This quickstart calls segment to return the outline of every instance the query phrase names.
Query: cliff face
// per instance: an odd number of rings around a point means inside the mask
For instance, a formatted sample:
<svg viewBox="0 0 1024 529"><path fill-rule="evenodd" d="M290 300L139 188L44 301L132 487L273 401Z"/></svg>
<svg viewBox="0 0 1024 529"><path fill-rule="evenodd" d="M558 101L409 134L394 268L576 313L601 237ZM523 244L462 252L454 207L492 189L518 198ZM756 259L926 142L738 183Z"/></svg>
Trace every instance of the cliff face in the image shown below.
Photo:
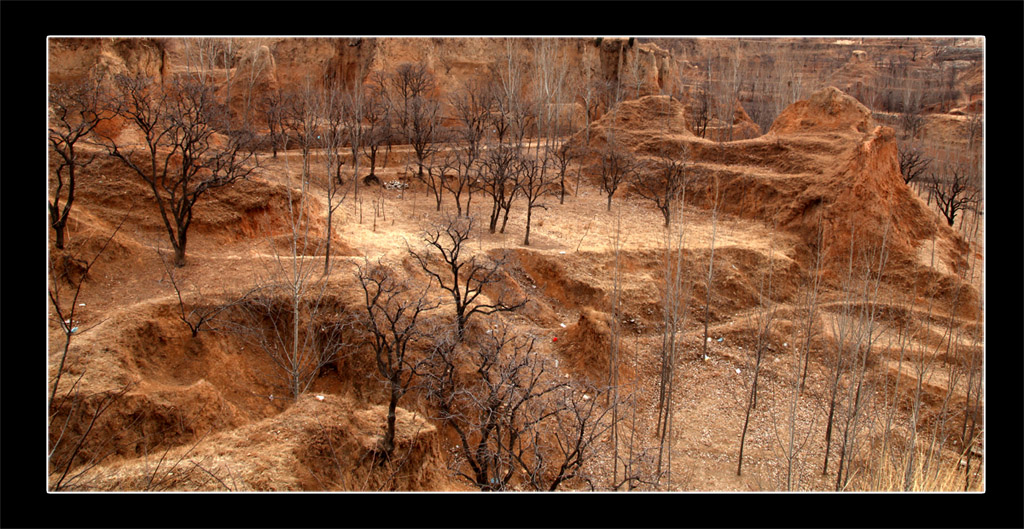
<svg viewBox="0 0 1024 529"><path fill-rule="evenodd" d="M167 58L167 53L164 40L145 38L57 38L49 40L48 68L49 80L53 83L83 78L92 75L102 78L121 73L129 73L140 72L148 76L160 79L164 76Z"/></svg>
<svg viewBox="0 0 1024 529"><path fill-rule="evenodd" d="M49 78L54 82L97 75L103 78L115 74L140 72L161 82L199 70L206 71L222 92L237 97L242 87L253 84L256 98L272 89L300 86L307 78L316 85L327 79L337 79L349 86L358 81L366 82L378 73L386 73L402 62L424 62L435 77L440 94L451 93L468 81L488 75L492 68L503 68L512 63L521 68L523 83L538 83L535 66L546 64L555 69L564 67L570 84L592 79L619 83L628 97L656 93L671 83L675 66L667 52L653 44L639 44L632 39L480 38L240 38L224 39L166 38L62 38L49 41Z"/></svg>

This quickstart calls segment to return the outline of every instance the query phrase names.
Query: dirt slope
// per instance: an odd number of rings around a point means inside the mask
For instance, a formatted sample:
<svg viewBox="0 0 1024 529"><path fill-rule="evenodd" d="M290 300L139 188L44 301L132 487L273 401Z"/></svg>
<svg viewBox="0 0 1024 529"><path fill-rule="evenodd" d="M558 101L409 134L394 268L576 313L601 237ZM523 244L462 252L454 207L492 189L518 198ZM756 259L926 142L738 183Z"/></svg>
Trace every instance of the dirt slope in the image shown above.
<svg viewBox="0 0 1024 529"><path fill-rule="evenodd" d="M978 314L981 293L958 276L967 264L967 244L904 186L896 168L893 130L877 126L861 104L832 87L786 109L766 135L750 127L747 139L723 143L694 136L687 120L693 103L651 95L623 102L592 125L591 146L607 145L609 138L647 162L665 154L690 161L686 208L676 221L686 229L681 252L688 271L682 286L689 293L688 326L679 333L682 389L676 453L685 469L672 485L683 490L751 490L776 488L778 476L772 418L762 413L752 425L749 475L736 477L733 459L763 273L771 269L776 282L770 297L783 308L767 360L777 381L793 358L801 288L819 221L823 224L832 286L839 284L852 240L856 251L886 242L890 254L885 285L899 293L911 286L939 291L935 312L886 306L883 321L894 326L909 318L933 349L944 343L939 329L956 291L962 316ZM167 252L166 235L144 184L114 161L100 160L83 173L65 252L50 251L52 259L74 263L95 254L122 218L125 222L85 282L74 322L84 330L73 338L68 373L58 389L81 397L86 413L118 394L121 398L99 424L83 459L110 451L112 456L87 474L90 486L102 490L464 490L448 469L447 440L422 400L411 396L398 411L400 445L409 455L409 472L398 475L371 464L385 419L382 386L366 356L354 355L323 370L311 391L294 403L282 399L271 361L231 332L204 332L190 336L160 251ZM591 156L583 166L582 182L561 206L548 197L546 209L535 211L531 246L520 245L525 223L514 208L506 233L473 232L469 252L510 258L502 287L531 299L522 311L506 316L521 332L538 338L538 350L554 361L559 376L607 380L612 324L622 330L621 376L642 407L640 422L648 425L658 377L665 288L666 233L658 212L625 187L606 213ZM267 158L251 180L211 192L198 204L186 268L175 271L188 310L208 308L230 301L252 287L290 241L283 214L298 197L298 152ZM378 68L425 54L437 71L451 71L445 83L485 68L500 42L454 43L406 38L386 45L365 39L319 40L280 39L242 44L232 68L224 70L234 102L243 84L239 68L262 62L270 67L256 79L261 91L295 82L305 63L325 71L352 72L356 65ZM408 278L423 280L406 252L439 217L424 188L414 182L409 191L362 186L362 201L347 200L335 215L332 284L339 310L354 310L353 265L383 256ZM83 75L90 69L114 72L135 68L161 75L181 72L181 45L156 39L98 39L58 44L52 78ZM630 55L628 38L581 42L573 59L601 75L616 75ZM695 323L703 316L701 271L710 265L713 247L715 268L708 343ZM669 77L658 47L641 46L648 88ZM324 237L326 204L320 190L311 190L312 233ZM383 181L400 178L409 149L398 145L389 164L378 168ZM937 420L943 388L937 383L928 386L927 421ZM49 327L51 370L55 369L64 338L54 320ZM826 291L824 324L843 306L836 291ZM803 478L820 491L830 487L808 465ZM79 433L90 427L87 413L71 417L70 428ZM471 213L483 219L489 206L478 194ZM716 180L720 215L713 223L709 214ZM978 333L970 321L959 326L965 344ZM567 141L579 149L583 140L579 133ZM611 250L618 226L621 252ZM750 121L738 112L733 126ZM822 347L811 358L820 365ZM621 268L621 285L611 278ZM323 255L299 257L319 262ZM897 368L880 361L880 370Z"/></svg>
<svg viewBox="0 0 1024 529"><path fill-rule="evenodd" d="M808 100L795 103L782 112L768 133L757 138L728 142L716 142L693 135L686 123L684 106L677 101L652 96L622 103L593 125L591 147L600 150L611 135L617 144L644 160L666 155L689 159L691 179L687 187L687 202L710 210L717 180L720 211L795 233L804 243L798 258L805 266L820 221L823 227L827 258L836 280L845 257L849 257L851 236L858 242L852 251L881 246L883 238L891 257L891 279L913 277L932 264L919 258L921 248L936 239L940 269L954 276L966 266L968 248L962 237L944 224L902 180L896 160L896 143L892 129L874 125L869 109L832 86L814 93ZM584 139L582 131L569 140L569 145L581 150ZM597 159L590 156L591 174L597 174ZM974 311L976 306L964 307L964 311Z"/></svg>

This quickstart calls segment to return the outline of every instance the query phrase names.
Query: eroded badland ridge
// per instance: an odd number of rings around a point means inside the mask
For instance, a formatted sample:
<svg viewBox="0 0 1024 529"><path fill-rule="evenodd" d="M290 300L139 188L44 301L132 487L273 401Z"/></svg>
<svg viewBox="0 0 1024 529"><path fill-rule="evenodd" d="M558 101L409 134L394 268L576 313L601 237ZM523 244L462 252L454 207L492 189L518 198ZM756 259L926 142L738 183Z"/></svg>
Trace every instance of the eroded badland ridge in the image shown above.
<svg viewBox="0 0 1024 529"><path fill-rule="evenodd" d="M801 490L981 490L984 331L981 47L978 39L942 39L66 38L49 41L52 222L49 238L50 490L150 491Z"/></svg>

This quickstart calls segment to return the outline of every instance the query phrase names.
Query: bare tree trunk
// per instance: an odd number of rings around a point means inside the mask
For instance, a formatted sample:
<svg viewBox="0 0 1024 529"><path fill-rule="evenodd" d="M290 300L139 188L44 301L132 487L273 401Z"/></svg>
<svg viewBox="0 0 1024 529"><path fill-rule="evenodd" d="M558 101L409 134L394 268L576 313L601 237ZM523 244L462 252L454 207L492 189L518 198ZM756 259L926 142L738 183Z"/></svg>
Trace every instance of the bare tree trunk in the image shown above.
<svg viewBox="0 0 1024 529"><path fill-rule="evenodd" d="M714 176L714 201L712 207L712 232L711 245L709 257L708 270L705 279L705 304L704 308L702 352L704 360L708 359L707 350L709 339L708 329L710 316L710 307L712 299L714 268L713 269L715 244L717 233L717 223L719 203L719 184L718 177Z"/></svg>
<svg viewBox="0 0 1024 529"><path fill-rule="evenodd" d="M613 472L612 481L613 485L618 483L620 461L619 454L619 365L618 358L620 334L619 327L618 301L620 290L620 249L621 219L617 217L615 234L613 242L615 265L614 264L613 290L611 304L611 332L609 356L609 379L608 384L610 391L609 396L612 408L612 425L611 430L613 449Z"/></svg>

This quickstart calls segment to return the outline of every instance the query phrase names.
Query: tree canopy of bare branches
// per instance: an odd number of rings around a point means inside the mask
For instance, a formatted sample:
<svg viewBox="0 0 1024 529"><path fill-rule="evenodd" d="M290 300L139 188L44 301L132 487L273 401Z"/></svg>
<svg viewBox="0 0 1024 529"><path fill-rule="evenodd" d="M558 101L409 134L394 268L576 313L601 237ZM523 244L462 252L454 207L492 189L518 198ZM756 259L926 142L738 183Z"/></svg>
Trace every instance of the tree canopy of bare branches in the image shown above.
<svg viewBox="0 0 1024 529"><path fill-rule="evenodd" d="M409 248L409 253L419 264L423 270L451 295L455 307L457 338L461 340L465 335L466 323L476 314L484 315L515 310L523 306L526 300L513 303L500 296L495 300L477 301L485 288L502 280L502 268L505 263L504 259L492 260L478 255L466 256L469 251L467 243L473 227L473 221L471 217L449 218L424 233L425 251Z"/></svg>
<svg viewBox="0 0 1024 529"><path fill-rule="evenodd" d="M954 226L957 217L960 212L975 205L981 193L975 183L975 177L970 165L962 163L947 163L937 173L933 172L929 180L929 187L940 208L942 214L950 227Z"/></svg>
<svg viewBox="0 0 1024 529"><path fill-rule="evenodd" d="M399 281L393 271L382 262L371 264L368 260L364 265L358 266L356 275L364 295L363 312L359 320L361 327L366 330L379 374L383 377L388 390L388 410L386 430L381 442L381 453L389 459L395 448L396 410L399 402L412 384L415 375L409 347L423 337L423 317L439 305L428 299L427 289L415 289L409 282Z"/></svg>
<svg viewBox="0 0 1024 529"><path fill-rule="evenodd" d="M659 156L656 165L650 173L638 171L633 174L633 189L642 197L654 203L663 216L666 229L670 226L671 212L685 186L686 168L686 163L683 159L667 156Z"/></svg>
<svg viewBox="0 0 1024 529"><path fill-rule="evenodd" d="M174 251L174 265L184 267L188 232L197 201L209 190L231 184L250 175L257 165L251 134L243 131L224 132L228 124L226 107L216 101L213 87L184 79L173 80L166 87L141 75L120 75L115 78L117 113L136 129L143 139L142 145L120 144L116 138L104 138L108 151L149 184Z"/></svg>
<svg viewBox="0 0 1024 529"><path fill-rule="evenodd" d="M607 409L597 405L596 390L553 376L550 364L534 349L535 339L514 334L509 325L498 325L471 345L458 343L455 337L442 337L420 368L430 401L436 407L440 420L456 432L458 443L451 451L449 466L457 476L485 491L519 490L552 491L575 477L589 483L584 467L607 428Z"/></svg>
<svg viewBox="0 0 1024 529"><path fill-rule="evenodd" d="M617 146L614 142L609 141L609 145L599 153L600 157L600 181L601 189L607 194L607 210L611 212L611 205L613 196L623 182L633 178L638 166L635 158L631 155Z"/></svg>
<svg viewBox="0 0 1024 529"><path fill-rule="evenodd" d="M93 162L96 157L83 154L78 148L103 120L110 118L110 111L104 109L105 93L96 80L87 79L77 82L51 84L49 96L50 123L48 136L52 149L58 156L55 172L55 190L49 205L51 226L55 232L55 244L58 249L64 249L66 223L74 201L76 178L79 171ZM65 202L61 208L62 196Z"/></svg>

